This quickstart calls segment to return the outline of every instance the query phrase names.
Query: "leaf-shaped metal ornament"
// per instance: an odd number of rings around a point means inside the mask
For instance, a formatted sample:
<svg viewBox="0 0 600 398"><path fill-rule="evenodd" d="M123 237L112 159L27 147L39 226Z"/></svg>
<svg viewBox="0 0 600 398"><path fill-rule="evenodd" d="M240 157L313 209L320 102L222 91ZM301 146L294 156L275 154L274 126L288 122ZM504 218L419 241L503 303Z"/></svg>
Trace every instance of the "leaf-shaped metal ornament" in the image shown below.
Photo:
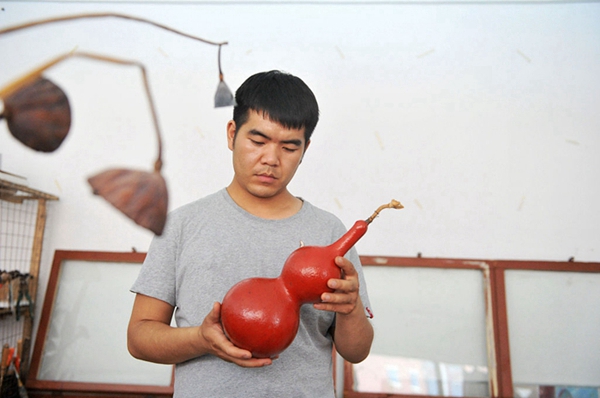
<svg viewBox="0 0 600 398"><path fill-rule="evenodd" d="M51 152L57 149L62 143L69 131L71 123L71 112L68 98L64 92L56 85L46 78L40 77L23 86L3 99L4 103L4 114L9 130L14 137L25 145L37 151L46 152Z"/></svg>
<svg viewBox="0 0 600 398"><path fill-rule="evenodd" d="M221 80L218 85L214 100L215 107L220 107L235 106L235 100L233 95L231 91L225 82Z"/></svg>
<svg viewBox="0 0 600 398"><path fill-rule="evenodd" d="M214 101L215 103L215 107L220 107L235 106L236 104L235 99L233 94L225 82L221 66L221 49L222 45L219 45L218 56L219 79L219 83L215 95Z"/></svg>
<svg viewBox="0 0 600 398"><path fill-rule="evenodd" d="M168 202L168 195L165 180L158 171L150 172L121 169L110 169L88 179L93 189L93 193L102 197L140 226L150 230L157 235L161 235L166 222Z"/></svg>

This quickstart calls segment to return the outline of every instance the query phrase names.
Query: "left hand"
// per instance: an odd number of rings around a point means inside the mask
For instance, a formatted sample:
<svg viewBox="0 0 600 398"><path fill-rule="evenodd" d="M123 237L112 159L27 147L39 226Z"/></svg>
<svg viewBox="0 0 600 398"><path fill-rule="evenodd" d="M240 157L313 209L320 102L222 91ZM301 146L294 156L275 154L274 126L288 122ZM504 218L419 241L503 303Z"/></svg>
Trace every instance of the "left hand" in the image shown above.
<svg viewBox="0 0 600 398"><path fill-rule="evenodd" d="M314 304L314 308L320 310L331 311L346 315L350 314L356 309L359 298L359 283L358 274L351 261L339 255L335 260L336 265L342 270L342 279L336 279L333 278L328 281L328 286L335 292L326 292L321 295L321 302Z"/></svg>

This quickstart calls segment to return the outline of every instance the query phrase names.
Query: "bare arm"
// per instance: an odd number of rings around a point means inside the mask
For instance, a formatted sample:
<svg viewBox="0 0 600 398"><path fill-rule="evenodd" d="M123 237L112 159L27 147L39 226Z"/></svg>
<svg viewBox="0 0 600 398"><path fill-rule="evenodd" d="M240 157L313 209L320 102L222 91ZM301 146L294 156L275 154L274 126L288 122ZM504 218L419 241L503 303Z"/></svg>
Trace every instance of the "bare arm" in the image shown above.
<svg viewBox="0 0 600 398"><path fill-rule="evenodd" d="M152 362L167 364L175 364L204 355L210 354L245 367L258 367L272 364L271 359L262 359L252 358L250 352L234 346L224 335L220 322L220 304L215 302L211 311L200 326L192 327L171 327L170 323L174 309L171 305L163 301L137 293L135 300L127 332L129 353L136 358Z"/></svg>
<svg viewBox="0 0 600 398"><path fill-rule="evenodd" d="M336 321L333 336L337 352L345 359L352 363L358 363L365 359L369 354L374 334L373 329L364 312L363 305L359 295L359 285L358 274L350 261L343 257L336 257L336 263L343 271L343 279L331 279L327 282L330 288L335 289L334 293L324 293L321 298L323 302L313 305L317 309L336 312Z"/></svg>

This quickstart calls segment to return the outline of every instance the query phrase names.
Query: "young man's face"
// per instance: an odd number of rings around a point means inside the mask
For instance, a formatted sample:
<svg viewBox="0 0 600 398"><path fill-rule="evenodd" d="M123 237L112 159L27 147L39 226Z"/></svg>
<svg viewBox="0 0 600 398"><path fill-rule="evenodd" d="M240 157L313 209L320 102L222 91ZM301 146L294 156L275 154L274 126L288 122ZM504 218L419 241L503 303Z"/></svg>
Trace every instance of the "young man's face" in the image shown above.
<svg viewBox="0 0 600 398"><path fill-rule="evenodd" d="M228 143L229 148L233 153L234 179L233 183L246 192L258 198L274 198L283 193L287 193L286 187L294 175L301 161L308 144L304 140L304 129L289 129L266 118L260 113L250 110L248 120L238 130L236 135L236 126L234 121L230 121L227 127Z"/></svg>

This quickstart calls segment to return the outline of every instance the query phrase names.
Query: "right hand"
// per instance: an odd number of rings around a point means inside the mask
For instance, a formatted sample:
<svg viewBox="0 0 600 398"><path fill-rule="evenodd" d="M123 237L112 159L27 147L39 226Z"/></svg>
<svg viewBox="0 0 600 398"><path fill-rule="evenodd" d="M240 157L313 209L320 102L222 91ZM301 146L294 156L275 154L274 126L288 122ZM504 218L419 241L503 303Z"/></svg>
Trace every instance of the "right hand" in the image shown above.
<svg viewBox="0 0 600 398"><path fill-rule="evenodd" d="M260 367L267 366L272 364L273 359L269 358L253 358L251 352L236 346L226 337L220 321L220 315L221 305L219 302L215 302L210 312L205 318L199 329L199 336L203 339L205 346L207 352L224 360L238 365L244 367Z"/></svg>

